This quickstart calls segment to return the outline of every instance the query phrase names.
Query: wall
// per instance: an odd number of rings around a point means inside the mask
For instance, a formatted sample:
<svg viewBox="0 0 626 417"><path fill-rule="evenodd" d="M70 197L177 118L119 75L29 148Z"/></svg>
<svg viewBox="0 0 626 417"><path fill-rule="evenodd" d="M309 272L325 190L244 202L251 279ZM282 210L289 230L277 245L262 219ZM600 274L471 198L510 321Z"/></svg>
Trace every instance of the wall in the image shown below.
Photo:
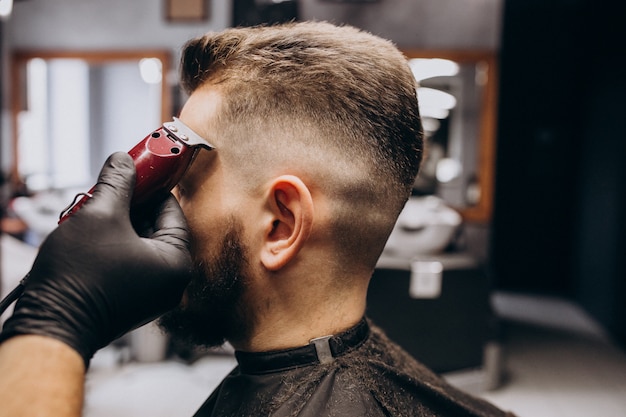
<svg viewBox="0 0 626 417"><path fill-rule="evenodd" d="M501 11L503 0L381 0L371 3L360 4L352 2L342 3L325 0L304 0L301 4L301 16L306 19L312 18L352 24L394 41L401 47L421 47L431 49L476 49L499 50Z"/></svg>
<svg viewBox="0 0 626 417"><path fill-rule="evenodd" d="M228 11L227 3L217 0L211 1L210 18L207 22L189 24L169 23L164 20L164 1L148 0L23 0L15 3L13 15L9 21L8 36L13 47L20 49L135 49L164 48L177 50L189 37L200 34L208 30L219 30L226 26Z"/></svg>
<svg viewBox="0 0 626 417"><path fill-rule="evenodd" d="M622 345L626 346L626 167L623 162L626 151L625 131L626 127L626 80L622 66L618 65L626 33L623 17L626 13L626 4L612 0L507 0L504 16L501 62L500 112L495 216L493 224L492 259L498 287L506 289L529 292L546 292L575 299L604 326Z"/></svg>
<svg viewBox="0 0 626 417"><path fill-rule="evenodd" d="M504 14L501 59L498 161L496 175L496 195L494 221L493 261L498 282L501 287L515 290L548 292L560 295L571 295L573 225L577 191L576 180L582 142L580 121L583 115L580 104L584 79L580 63L582 39L589 35L579 30L585 19L579 2L532 0L507 0Z"/></svg>
<svg viewBox="0 0 626 417"><path fill-rule="evenodd" d="M623 53L626 30L623 19L626 14L626 4L620 1L601 0L600 2L588 0L582 9L585 24L591 29L590 34L581 45L587 57L583 73L584 84L582 106L583 110L580 172L577 191L575 242L573 257L575 295L582 305L605 326L616 340L626 349L626 240L626 165L624 161L626 150L626 79L620 57Z"/></svg>

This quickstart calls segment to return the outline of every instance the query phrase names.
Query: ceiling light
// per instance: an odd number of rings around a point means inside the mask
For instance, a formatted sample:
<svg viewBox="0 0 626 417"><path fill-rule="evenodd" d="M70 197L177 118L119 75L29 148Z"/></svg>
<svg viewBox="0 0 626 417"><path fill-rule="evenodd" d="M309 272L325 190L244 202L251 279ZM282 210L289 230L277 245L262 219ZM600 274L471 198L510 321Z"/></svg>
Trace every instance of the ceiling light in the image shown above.
<svg viewBox="0 0 626 417"><path fill-rule="evenodd" d="M426 106L440 108L449 110L455 107L457 102L456 98L451 94L437 89L421 87L417 89L418 100Z"/></svg>
<svg viewBox="0 0 626 417"><path fill-rule="evenodd" d="M3 18L7 17L11 14L13 6L13 0L0 0L0 18Z"/></svg>
<svg viewBox="0 0 626 417"><path fill-rule="evenodd" d="M156 58L145 58L140 60L139 65L140 73L142 78L146 83L151 84L156 84L161 83L162 79L162 64L160 60Z"/></svg>
<svg viewBox="0 0 626 417"><path fill-rule="evenodd" d="M448 117L449 111L455 107L457 103L456 98L452 95L443 91L431 88L419 87L417 91L420 113L424 117L432 117L438 119L444 119Z"/></svg>
<svg viewBox="0 0 626 417"><path fill-rule="evenodd" d="M450 158L443 158L437 162L436 169L436 177L438 181L442 183L446 183L451 181L456 178L461 174L462 168L461 164L458 160Z"/></svg>
<svg viewBox="0 0 626 417"><path fill-rule="evenodd" d="M453 76L459 73L459 64L450 60L438 58L414 58L409 60L409 65L417 81L420 81L429 78L444 76Z"/></svg>

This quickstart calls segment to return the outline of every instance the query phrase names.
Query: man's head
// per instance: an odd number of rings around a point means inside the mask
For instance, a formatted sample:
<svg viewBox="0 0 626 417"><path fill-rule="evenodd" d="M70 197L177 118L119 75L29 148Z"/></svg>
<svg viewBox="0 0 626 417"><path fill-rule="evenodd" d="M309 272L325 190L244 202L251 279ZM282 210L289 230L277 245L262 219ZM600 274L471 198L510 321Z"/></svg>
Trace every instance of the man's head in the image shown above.
<svg viewBox="0 0 626 417"><path fill-rule="evenodd" d="M195 239L195 256L207 264L219 256L222 237L234 230L247 257L241 268L239 281L263 291L266 306L273 305L271 299L298 298L298 287L312 299L333 294L332 288L348 288L358 279L361 290L371 273L397 217L408 197L420 164L422 152L422 135L414 79L403 55L389 42L351 27L339 27L324 23L295 23L277 26L231 29L192 40L185 46L182 56L182 85L190 96L180 119L216 146L216 151L200 155L179 187L179 198ZM255 287L255 277L264 274L270 276L290 276L289 285L278 284L278 279Z"/></svg>

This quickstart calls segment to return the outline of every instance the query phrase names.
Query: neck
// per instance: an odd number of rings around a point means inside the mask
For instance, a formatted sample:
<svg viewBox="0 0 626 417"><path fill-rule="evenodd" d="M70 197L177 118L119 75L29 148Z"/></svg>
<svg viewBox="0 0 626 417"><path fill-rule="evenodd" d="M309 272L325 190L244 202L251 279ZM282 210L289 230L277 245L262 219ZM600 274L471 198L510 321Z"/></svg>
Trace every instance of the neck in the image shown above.
<svg viewBox="0 0 626 417"><path fill-rule="evenodd" d="M362 318L365 312L366 288L351 288L340 292L335 289L320 289L319 286L307 287L301 282L299 288L308 288L304 295L301 290L291 294L283 288L264 289L256 294L265 294L262 298L257 298L257 302L248 304L256 306L251 310L253 329L245 340L230 340L231 344L238 350L250 352L260 352L284 349L303 346L309 344L310 340L315 338L339 333L357 324Z"/></svg>

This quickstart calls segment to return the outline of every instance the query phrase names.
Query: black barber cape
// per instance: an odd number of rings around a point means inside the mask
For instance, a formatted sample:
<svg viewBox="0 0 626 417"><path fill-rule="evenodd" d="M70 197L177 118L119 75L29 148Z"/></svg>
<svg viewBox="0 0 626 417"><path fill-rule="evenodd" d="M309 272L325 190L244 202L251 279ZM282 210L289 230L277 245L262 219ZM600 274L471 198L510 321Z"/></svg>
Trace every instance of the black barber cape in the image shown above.
<svg viewBox="0 0 626 417"><path fill-rule="evenodd" d="M289 416L310 417L439 416L512 416L483 401L470 396L452 387L414 359L384 335L382 331L363 318L360 323L342 334L315 341L306 346L287 350L259 353L236 352L238 365L222 382L196 413L194 417L255 416L285 417Z"/></svg>

